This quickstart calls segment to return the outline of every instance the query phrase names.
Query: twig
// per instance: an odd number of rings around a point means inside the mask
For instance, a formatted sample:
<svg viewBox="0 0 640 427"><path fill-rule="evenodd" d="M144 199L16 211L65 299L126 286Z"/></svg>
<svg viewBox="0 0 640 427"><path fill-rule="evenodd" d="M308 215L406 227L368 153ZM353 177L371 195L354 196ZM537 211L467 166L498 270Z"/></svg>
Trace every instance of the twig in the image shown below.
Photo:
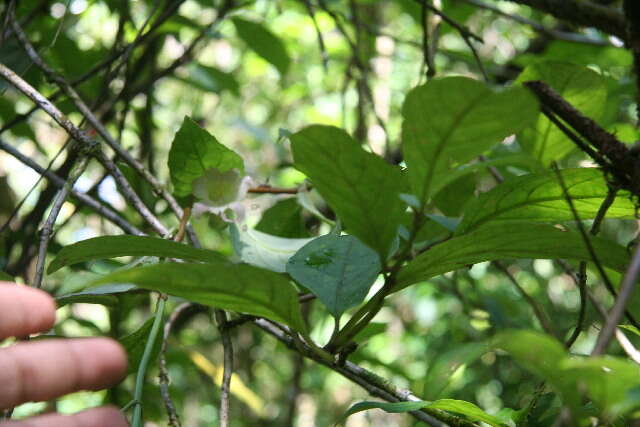
<svg viewBox="0 0 640 427"><path fill-rule="evenodd" d="M260 185L255 187L249 188L248 193L265 194L297 194L300 190L297 188L284 188L272 187L268 185Z"/></svg>
<svg viewBox="0 0 640 427"><path fill-rule="evenodd" d="M321 56L324 71L328 73L328 62L329 58L324 41L324 38L321 30L318 24L311 4L309 0L301 0L303 4L304 4L308 14L311 19L315 29L316 33Z"/></svg>
<svg viewBox="0 0 640 427"><path fill-rule="evenodd" d="M351 362L347 361L341 366L329 363L318 356L303 343L303 350L300 354L340 374L363 388L372 395L391 402L422 400L409 391L397 388L390 383L371 372ZM470 427L476 427L473 423L439 410L426 409L409 413L416 418L433 427L446 427L450 425ZM263 319L255 319L254 324L277 339L291 349L299 352L292 338L272 323Z"/></svg>
<svg viewBox="0 0 640 427"><path fill-rule="evenodd" d="M626 309L627 304L635 290L640 272L640 245L636 245L633 256L626 272L620 284L620 290L616 299L613 307L606 318L605 324L599 335L591 355L597 355L603 354L611 339L614 335L615 330L623 315Z"/></svg>
<svg viewBox="0 0 640 427"><path fill-rule="evenodd" d="M229 415L230 411L230 386L233 369L233 362L234 358L233 353L233 347L230 336L230 331L226 326L227 320L227 316L224 310L216 309L214 313L220 334L223 347L224 358L223 371L223 378L221 386L220 409L220 427L229 427L230 423L230 419Z"/></svg>
<svg viewBox="0 0 640 427"><path fill-rule="evenodd" d="M70 173L68 178L63 186L58 192L54 200L49 214L43 226L40 231L40 241L35 275L32 283L32 287L41 288L48 246L54 225L62 207L75 183L85 170L89 162L89 158L88 153L81 153L77 162Z"/></svg>
<svg viewBox="0 0 640 427"><path fill-rule="evenodd" d="M113 223L127 233L135 235L143 235L143 232L128 222L109 207L102 204L86 193L77 190L73 188L70 191L71 196L77 199L93 210L98 214ZM10 145L0 139L0 149L10 154L21 162L46 178L56 186L60 188L64 186L66 181L53 172L42 167Z"/></svg>

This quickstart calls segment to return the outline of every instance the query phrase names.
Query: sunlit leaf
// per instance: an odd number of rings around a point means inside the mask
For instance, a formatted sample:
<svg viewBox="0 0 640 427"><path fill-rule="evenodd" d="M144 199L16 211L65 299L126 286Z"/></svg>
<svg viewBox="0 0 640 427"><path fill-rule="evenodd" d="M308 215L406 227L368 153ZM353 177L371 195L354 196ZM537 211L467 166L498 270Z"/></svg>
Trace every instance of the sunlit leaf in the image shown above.
<svg viewBox="0 0 640 427"><path fill-rule="evenodd" d="M262 24L236 17L232 19L238 35L247 45L251 49L257 54L275 67L282 76L286 75L290 65L291 61L289 54L283 41L264 26Z"/></svg>

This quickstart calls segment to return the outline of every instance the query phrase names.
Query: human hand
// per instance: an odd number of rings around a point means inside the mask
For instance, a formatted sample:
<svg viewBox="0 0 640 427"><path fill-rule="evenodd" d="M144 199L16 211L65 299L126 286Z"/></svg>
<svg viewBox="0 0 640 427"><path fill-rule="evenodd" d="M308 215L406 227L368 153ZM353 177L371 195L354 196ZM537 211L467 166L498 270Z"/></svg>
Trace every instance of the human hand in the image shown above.
<svg viewBox="0 0 640 427"><path fill-rule="evenodd" d="M117 342L106 338L90 338L86 339L50 339L21 343L0 349L0 409L10 408L29 401L43 401L80 390L99 390L118 382L126 372L127 361L125 352ZM55 323L55 303L49 295L40 290L0 281L0 341L11 336L22 336L50 329ZM126 419L116 407L102 407L87 410L73 415L50 414L34 417L24 421L12 421L0 422L0 427L57 427L62 426L85 427L128 427Z"/></svg>

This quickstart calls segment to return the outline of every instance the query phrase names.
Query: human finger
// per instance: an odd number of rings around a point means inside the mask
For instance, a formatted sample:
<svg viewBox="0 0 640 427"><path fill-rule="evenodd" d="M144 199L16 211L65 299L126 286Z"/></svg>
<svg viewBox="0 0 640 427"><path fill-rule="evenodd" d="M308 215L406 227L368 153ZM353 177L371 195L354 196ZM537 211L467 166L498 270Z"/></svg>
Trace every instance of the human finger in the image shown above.
<svg viewBox="0 0 640 427"><path fill-rule="evenodd" d="M21 286L14 283L0 281L0 340L10 336L24 336L29 334L46 330L52 327L55 321L55 305L54 301L46 292L25 286Z"/></svg>
<svg viewBox="0 0 640 427"><path fill-rule="evenodd" d="M99 390L118 382L126 372L127 361L125 352L117 342L106 338L88 338L86 339L51 339L17 344L0 350L0 408L13 407L21 403L31 401L42 401L80 390Z"/></svg>
<svg viewBox="0 0 640 427"><path fill-rule="evenodd" d="M53 414L49 414L18 421L0 422L0 427L58 427L62 426L67 427L126 427L129 425L123 414L116 407L101 407L87 410L71 415Z"/></svg>

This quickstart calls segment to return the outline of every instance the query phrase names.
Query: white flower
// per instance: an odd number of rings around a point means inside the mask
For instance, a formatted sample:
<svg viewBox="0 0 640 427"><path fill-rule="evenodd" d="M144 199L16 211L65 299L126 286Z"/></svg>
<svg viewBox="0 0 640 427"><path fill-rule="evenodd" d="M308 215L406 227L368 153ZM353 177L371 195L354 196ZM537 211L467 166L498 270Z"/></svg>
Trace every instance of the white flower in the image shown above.
<svg viewBox="0 0 640 427"><path fill-rule="evenodd" d="M234 222L239 223L244 221L245 213L245 207L243 203L250 187L254 185L253 180L248 176L242 176L238 169L232 169L225 172L221 172L215 168L211 168L206 171L204 175L193 181L192 188L192 193L200 202L193 205L193 214L197 216L206 212L218 215L226 222ZM230 218L227 214L233 211L234 217Z"/></svg>

